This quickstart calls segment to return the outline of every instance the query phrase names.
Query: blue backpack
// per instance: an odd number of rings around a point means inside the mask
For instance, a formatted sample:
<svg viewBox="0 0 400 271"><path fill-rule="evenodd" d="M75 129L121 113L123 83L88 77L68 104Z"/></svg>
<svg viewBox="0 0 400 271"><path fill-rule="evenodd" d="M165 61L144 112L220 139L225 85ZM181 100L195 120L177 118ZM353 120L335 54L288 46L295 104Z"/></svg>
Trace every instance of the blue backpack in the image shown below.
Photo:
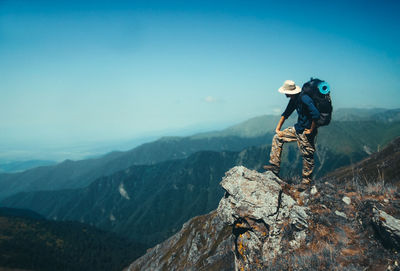
<svg viewBox="0 0 400 271"><path fill-rule="evenodd" d="M330 96L330 88L328 84L324 81L316 78L311 78L311 80L305 83L302 88L300 95L306 94L313 100L314 104L320 113L320 118L316 122L317 126L325 126L329 124L331 120L332 116L332 112L333 108Z"/></svg>

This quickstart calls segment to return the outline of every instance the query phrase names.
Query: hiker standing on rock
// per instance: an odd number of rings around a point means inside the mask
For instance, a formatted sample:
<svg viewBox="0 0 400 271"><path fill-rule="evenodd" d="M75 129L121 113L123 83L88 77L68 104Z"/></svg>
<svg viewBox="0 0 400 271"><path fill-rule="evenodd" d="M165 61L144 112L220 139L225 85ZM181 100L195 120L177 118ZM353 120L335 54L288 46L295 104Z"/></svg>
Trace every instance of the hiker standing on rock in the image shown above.
<svg viewBox="0 0 400 271"><path fill-rule="evenodd" d="M279 92L285 94L290 100L278 123L275 131L276 135L273 137L269 165L264 166L264 169L271 171L277 175L279 174L280 168L282 147L284 143L297 141L297 143L302 154L303 159L302 178L300 188L305 189L311 186L312 178L312 174L314 166L315 138L317 134L317 127L316 122L320 117L320 113L310 96L304 93L300 93L302 89L290 80L286 80L281 88L278 89ZM289 127L281 131L281 128L287 118L289 118L296 108L298 115L298 120L294 127Z"/></svg>

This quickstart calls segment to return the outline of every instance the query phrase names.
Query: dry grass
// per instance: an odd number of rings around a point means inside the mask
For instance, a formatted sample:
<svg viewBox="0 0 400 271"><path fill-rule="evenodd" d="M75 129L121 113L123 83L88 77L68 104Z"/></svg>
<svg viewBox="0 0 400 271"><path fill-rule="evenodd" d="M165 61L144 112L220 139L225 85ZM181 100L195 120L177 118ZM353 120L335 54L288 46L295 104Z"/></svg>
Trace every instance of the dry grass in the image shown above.
<svg viewBox="0 0 400 271"><path fill-rule="evenodd" d="M341 254L344 256L353 256L360 255L361 250L358 248L346 248L341 250Z"/></svg>
<svg viewBox="0 0 400 271"><path fill-rule="evenodd" d="M353 187L357 194L355 198L361 202L378 202L383 204L390 205L394 201L400 200L400 192L398 187L390 183L386 183L383 181L379 181L375 182L369 182L365 185L361 185L356 182L353 183Z"/></svg>
<svg viewBox="0 0 400 271"><path fill-rule="evenodd" d="M383 179L376 179L372 180L365 177L361 178L358 176L354 176L351 181L350 183L352 188L354 189L353 193L355 193L363 195L384 195L388 197L393 197L396 195L398 195L399 191L398 187L392 183L388 183Z"/></svg>
<svg viewBox="0 0 400 271"><path fill-rule="evenodd" d="M331 210L326 207L327 206L317 205L312 205L311 207L310 205L310 210L311 208L312 213L320 215L325 215L331 213Z"/></svg>

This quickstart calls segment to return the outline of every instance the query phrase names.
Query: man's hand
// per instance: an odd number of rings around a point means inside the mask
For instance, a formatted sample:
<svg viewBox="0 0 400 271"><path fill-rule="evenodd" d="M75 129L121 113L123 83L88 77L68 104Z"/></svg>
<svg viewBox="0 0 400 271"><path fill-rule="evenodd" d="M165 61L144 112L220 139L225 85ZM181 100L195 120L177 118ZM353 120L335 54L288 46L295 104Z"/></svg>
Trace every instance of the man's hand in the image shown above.
<svg viewBox="0 0 400 271"><path fill-rule="evenodd" d="M283 136L283 132L277 129L275 131L278 136Z"/></svg>
<svg viewBox="0 0 400 271"><path fill-rule="evenodd" d="M313 120L311 125L310 129L306 129L304 130L304 134L308 135L311 134L316 127L316 123L315 120Z"/></svg>
<svg viewBox="0 0 400 271"><path fill-rule="evenodd" d="M304 132L304 134L308 134L307 135L312 133L312 129L305 129Z"/></svg>
<svg viewBox="0 0 400 271"><path fill-rule="evenodd" d="M278 136L283 136L283 134L280 130L282 126L285 121L285 117L283 116L281 116L281 117L275 131Z"/></svg>

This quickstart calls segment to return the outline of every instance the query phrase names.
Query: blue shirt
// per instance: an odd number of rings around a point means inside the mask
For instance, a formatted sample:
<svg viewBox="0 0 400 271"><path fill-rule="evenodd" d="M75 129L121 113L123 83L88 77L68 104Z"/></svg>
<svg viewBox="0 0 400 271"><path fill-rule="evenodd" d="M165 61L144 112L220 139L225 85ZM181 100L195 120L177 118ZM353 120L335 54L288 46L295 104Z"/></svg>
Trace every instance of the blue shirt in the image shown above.
<svg viewBox="0 0 400 271"><path fill-rule="evenodd" d="M294 126L297 133L300 134L306 129L311 129L312 120L316 120L320 118L320 113L314 104L313 100L308 95L304 94L298 94L291 98L285 110L282 115L287 119L293 112L296 108L298 115L298 121Z"/></svg>

